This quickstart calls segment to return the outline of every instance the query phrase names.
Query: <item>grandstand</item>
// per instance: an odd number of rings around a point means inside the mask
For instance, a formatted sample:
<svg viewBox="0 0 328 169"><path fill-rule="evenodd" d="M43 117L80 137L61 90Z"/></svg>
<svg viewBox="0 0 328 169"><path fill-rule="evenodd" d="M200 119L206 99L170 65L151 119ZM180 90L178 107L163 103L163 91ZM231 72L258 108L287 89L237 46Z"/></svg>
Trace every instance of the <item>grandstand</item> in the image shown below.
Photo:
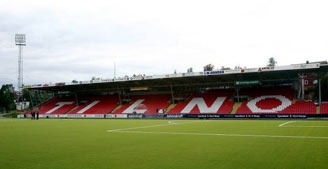
<svg viewBox="0 0 328 169"><path fill-rule="evenodd" d="M36 103L40 113L44 117L90 117L86 115L97 115L92 117L106 118L107 117L136 117L132 115L160 115L160 117L174 117L171 115L183 115L181 117L189 117L184 115L244 115L247 117L253 117L248 115L257 114L305 115L312 116L328 114L328 107L327 103L322 104L320 108L315 105L315 100L321 104L321 98L312 98L306 100L307 96L304 92L304 89L308 88L304 82L304 74L311 74L311 81L320 80L321 74L327 73L328 67L326 64L313 63L315 64L302 64L286 66L266 67L247 69L196 72L166 75L145 76L141 76L130 78L124 78L66 83L61 83L25 86L30 92L39 93L41 92L52 93L54 97L43 103ZM28 115L32 112L29 111L24 114Z"/></svg>
<svg viewBox="0 0 328 169"><path fill-rule="evenodd" d="M206 93L196 93L191 96L191 97L187 98L188 101L178 103L172 110L167 113L171 114L185 114L183 113L198 114L206 113L211 114L230 114L232 110L234 102L228 100L231 98L232 94L232 90L211 90L213 91L209 91Z"/></svg>
<svg viewBox="0 0 328 169"><path fill-rule="evenodd" d="M293 104L294 95L294 91L290 88L269 88L267 89L251 89L244 92L255 99L248 101L244 101L241 107L237 110L236 114L241 114L264 113L270 113L291 114L316 114L316 108L313 101L304 102L306 101L297 101Z"/></svg>
<svg viewBox="0 0 328 169"><path fill-rule="evenodd" d="M124 104L121 108L114 112L112 113L115 114L131 114L135 113L148 114L158 114L160 109L167 109L170 104L170 97L172 97L168 94L158 94L156 95L152 94L150 95L132 95L131 97L132 103Z"/></svg>
<svg viewBox="0 0 328 169"><path fill-rule="evenodd" d="M323 103L321 106L321 108L320 113L324 114L328 114L328 103Z"/></svg>
<svg viewBox="0 0 328 169"><path fill-rule="evenodd" d="M84 100L85 104L81 105L76 105L76 108L69 111L68 114L107 114L113 111L116 106L117 108L118 104L118 100L117 96L113 95L106 95L102 96L94 96L89 99L87 98L82 99L82 103Z"/></svg>

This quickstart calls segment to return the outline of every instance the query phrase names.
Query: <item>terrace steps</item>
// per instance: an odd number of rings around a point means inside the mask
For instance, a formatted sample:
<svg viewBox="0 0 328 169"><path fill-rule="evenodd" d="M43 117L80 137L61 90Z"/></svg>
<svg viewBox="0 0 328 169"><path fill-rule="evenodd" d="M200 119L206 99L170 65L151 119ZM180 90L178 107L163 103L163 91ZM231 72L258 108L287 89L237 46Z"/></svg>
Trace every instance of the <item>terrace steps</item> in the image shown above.
<svg viewBox="0 0 328 169"><path fill-rule="evenodd" d="M235 103L233 106L233 108L231 112L231 114L235 114L240 106L241 106L243 102L238 102L240 103Z"/></svg>
<svg viewBox="0 0 328 169"><path fill-rule="evenodd" d="M166 112L167 113L177 105L178 104L172 104L168 106Z"/></svg>

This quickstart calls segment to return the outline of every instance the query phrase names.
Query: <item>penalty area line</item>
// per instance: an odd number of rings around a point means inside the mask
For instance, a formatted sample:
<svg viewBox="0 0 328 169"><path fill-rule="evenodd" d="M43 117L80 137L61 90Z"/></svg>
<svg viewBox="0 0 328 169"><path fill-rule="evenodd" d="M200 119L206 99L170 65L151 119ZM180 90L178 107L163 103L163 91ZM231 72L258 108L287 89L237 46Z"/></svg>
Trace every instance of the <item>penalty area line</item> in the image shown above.
<svg viewBox="0 0 328 169"><path fill-rule="evenodd" d="M295 122L296 121L290 121L283 123L278 126L281 127L282 127L288 124Z"/></svg>
<svg viewBox="0 0 328 169"><path fill-rule="evenodd" d="M107 130L107 132L114 132L127 130L136 129L152 128L159 127L167 126L176 125L185 124L196 123L203 122L207 122L209 121L205 121L201 120L202 121L197 121L185 122L177 123L169 121L169 123L167 124L153 125L147 126L135 127L127 128L117 129Z"/></svg>
<svg viewBox="0 0 328 169"><path fill-rule="evenodd" d="M267 138L287 138L304 139L328 139L328 137L324 137L308 136L292 136L274 135L260 135L242 134L230 134L212 133L193 133L175 132L152 132L134 131L111 131L114 132L119 133L123 133L142 134L157 134L176 135L184 135L203 136L219 136L238 137L248 137Z"/></svg>
<svg viewBox="0 0 328 169"><path fill-rule="evenodd" d="M289 125L284 127L290 127L303 128L324 128L328 127L328 126L307 126L293 125Z"/></svg>
<svg viewBox="0 0 328 169"><path fill-rule="evenodd" d="M175 124L175 122L174 121L170 121L167 123L171 124Z"/></svg>
<svg viewBox="0 0 328 169"><path fill-rule="evenodd" d="M297 121L289 121L284 123L283 123L278 126L280 127L284 127L293 128L291 127L300 128L324 128L328 127L328 126L315 126L311 125L313 126L305 125L288 125L286 124L290 124Z"/></svg>

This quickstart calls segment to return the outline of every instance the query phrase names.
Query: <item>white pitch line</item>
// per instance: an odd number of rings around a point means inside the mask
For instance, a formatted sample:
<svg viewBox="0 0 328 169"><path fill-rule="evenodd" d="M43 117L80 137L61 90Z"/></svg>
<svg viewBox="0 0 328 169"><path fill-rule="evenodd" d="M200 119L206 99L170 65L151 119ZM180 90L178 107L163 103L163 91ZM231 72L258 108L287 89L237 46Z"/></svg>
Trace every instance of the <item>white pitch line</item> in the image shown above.
<svg viewBox="0 0 328 169"><path fill-rule="evenodd" d="M323 128L328 127L328 126L301 126L293 125L289 125L284 127L294 127L307 128L307 127L310 128L316 128L314 127Z"/></svg>
<svg viewBox="0 0 328 169"><path fill-rule="evenodd" d="M176 123L172 123L157 125L145 126L137 127L125 128L119 129L107 130L107 132L113 132L126 130L135 129L151 128L157 127L168 126L172 125L187 124L191 123L204 122L209 122L207 121L193 121L189 122Z"/></svg>
<svg viewBox="0 0 328 169"><path fill-rule="evenodd" d="M279 125L279 127L283 127L284 125L289 124L294 122L296 121L289 121L284 123L283 123Z"/></svg>
<svg viewBox="0 0 328 169"><path fill-rule="evenodd" d="M174 121L170 121L167 123L171 124L175 124L175 122Z"/></svg>
<svg viewBox="0 0 328 169"><path fill-rule="evenodd" d="M241 134L224 134L206 133L192 133L174 132L151 132L133 131L113 131L111 132L124 133L143 134L160 134L179 135L187 135L206 136L221 136L240 137L251 137L270 138L287 138L306 139L328 139L328 137L324 137L308 136L288 136L270 135L259 135Z"/></svg>

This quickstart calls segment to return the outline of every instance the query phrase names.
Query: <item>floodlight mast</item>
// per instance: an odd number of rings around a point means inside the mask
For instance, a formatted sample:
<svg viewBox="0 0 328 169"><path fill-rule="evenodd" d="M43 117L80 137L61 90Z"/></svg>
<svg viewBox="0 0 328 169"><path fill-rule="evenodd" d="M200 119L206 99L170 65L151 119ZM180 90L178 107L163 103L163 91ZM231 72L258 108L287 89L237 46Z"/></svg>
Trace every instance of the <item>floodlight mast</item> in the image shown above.
<svg viewBox="0 0 328 169"><path fill-rule="evenodd" d="M22 95L23 81L23 46L26 46L26 38L25 34L15 34L15 41L16 47L17 45L19 49L18 60L18 91L20 97Z"/></svg>

